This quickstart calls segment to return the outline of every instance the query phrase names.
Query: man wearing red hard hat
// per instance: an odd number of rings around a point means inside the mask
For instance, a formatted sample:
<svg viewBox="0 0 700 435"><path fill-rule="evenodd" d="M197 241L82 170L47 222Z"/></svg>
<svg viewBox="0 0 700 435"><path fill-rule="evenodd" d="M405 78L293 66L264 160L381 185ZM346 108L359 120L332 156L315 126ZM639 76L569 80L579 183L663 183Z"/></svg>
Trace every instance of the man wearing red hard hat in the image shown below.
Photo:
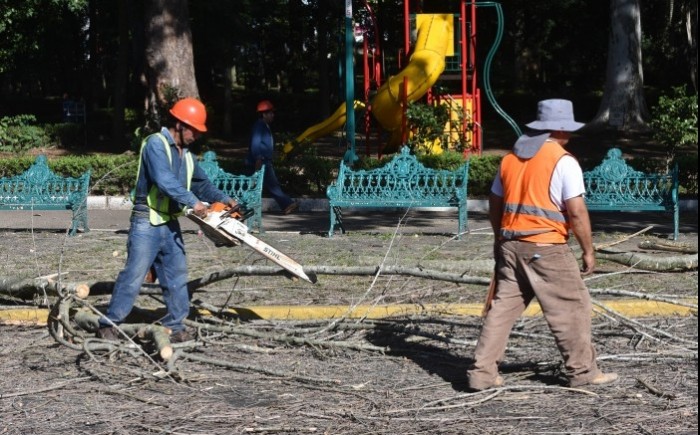
<svg viewBox="0 0 700 435"><path fill-rule="evenodd" d="M291 199L282 189L278 180L273 166L274 140L270 125L274 119L275 113L273 104L268 100L262 100L257 105L256 109L259 117L253 126L252 131L248 154L245 162L248 169L251 173L264 167L264 171L263 188L269 192L285 215L291 213L297 209L298 203Z"/></svg>
<svg viewBox="0 0 700 435"><path fill-rule="evenodd" d="M184 98L176 102L169 111L170 117L160 131L150 135L142 141L135 187L132 194L133 205L127 244L127 257L125 267L118 275L107 312L99 321L98 337L109 340L119 339L119 331L115 326L123 322L132 309L146 275L153 265L162 289L167 313L159 322L171 330L170 342L190 341L191 336L185 329L184 320L189 314L190 302L187 286L187 267L184 243L178 219L186 208L192 208L197 215L205 217L208 209L203 201L228 203L231 207L237 207L237 201L224 193L213 185L190 152L188 148L206 130L206 109L198 99Z"/></svg>

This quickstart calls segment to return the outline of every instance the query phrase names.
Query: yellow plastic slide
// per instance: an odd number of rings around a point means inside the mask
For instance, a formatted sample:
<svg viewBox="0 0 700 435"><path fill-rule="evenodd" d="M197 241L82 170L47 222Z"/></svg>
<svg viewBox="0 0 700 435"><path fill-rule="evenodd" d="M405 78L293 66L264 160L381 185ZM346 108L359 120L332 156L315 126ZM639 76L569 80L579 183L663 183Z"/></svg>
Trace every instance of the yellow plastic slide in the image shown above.
<svg viewBox="0 0 700 435"><path fill-rule="evenodd" d="M398 149L401 139L402 109L402 97L404 86L404 77L406 81L406 101L413 102L424 96L428 89L434 85L444 70L445 66L445 58L452 46L453 30L453 18L451 14L427 14L417 16L417 40L414 46L414 51L406 67L396 75L391 77L378 90L371 102L373 115L385 131L389 132L393 135L388 146ZM312 141L329 134L341 127L346 121L346 106L344 102L331 116L322 122L310 127L292 142L285 144L283 151L285 155L291 151L295 145L307 139ZM355 108L361 103L355 101Z"/></svg>
<svg viewBox="0 0 700 435"><path fill-rule="evenodd" d="M284 155L288 154L298 144L305 140L313 141L319 138L330 134L340 128L346 122L346 104L342 103L332 115L325 120L308 128L292 142L289 142L284 145L283 150ZM354 109L365 107L363 103L359 101L354 101Z"/></svg>

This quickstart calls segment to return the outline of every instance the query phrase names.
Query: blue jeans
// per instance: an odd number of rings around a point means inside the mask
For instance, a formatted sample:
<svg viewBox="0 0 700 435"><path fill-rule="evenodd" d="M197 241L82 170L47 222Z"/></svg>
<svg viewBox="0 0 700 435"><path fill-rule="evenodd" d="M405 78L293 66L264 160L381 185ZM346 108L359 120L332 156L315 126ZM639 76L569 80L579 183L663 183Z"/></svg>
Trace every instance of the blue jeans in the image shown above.
<svg viewBox="0 0 700 435"><path fill-rule="evenodd" d="M290 205L294 202L282 189L276 175L271 161L264 161L265 169L263 184L263 188L271 195L278 205L281 210L285 210ZM251 175L255 172L254 168L249 166L248 169Z"/></svg>
<svg viewBox="0 0 700 435"><path fill-rule="evenodd" d="M150 224L148 217L132 215L127 244L127 257L125 267L118 275L106 316L110 320L116 324L122 323L132 310L146 275L153 264L162 290L167 313L161 320L162 325L175 332L185 329L183 322L189 313L190 301L187 286L187 267L184 243L178 220L174 219L163 225L155 226ZM100 326L110 326L108 319L100 318Z"/></svg>

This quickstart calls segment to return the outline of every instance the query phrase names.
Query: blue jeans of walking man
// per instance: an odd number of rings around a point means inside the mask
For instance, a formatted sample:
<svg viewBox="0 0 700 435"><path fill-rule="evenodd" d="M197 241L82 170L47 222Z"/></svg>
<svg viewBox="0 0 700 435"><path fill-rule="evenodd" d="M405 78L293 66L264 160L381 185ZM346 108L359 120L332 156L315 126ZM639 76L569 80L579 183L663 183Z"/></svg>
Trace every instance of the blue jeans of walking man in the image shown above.
<svg viewBox="0 0 700 435"><path fill-rule="evenodd" d="M185 250L179 223L176 219L158 227L150 224L148 216L141 216L134 214L131 219L131 224L127 246L127 261L125 267L119 274L115 284L111 303L106 315L111 321L118 324L124 321L130 312L140 291L143 279L150 267L154 265L162 290L167 313L161 320L162 325L176 332L184 329L183 321L189 315L189 296L187 286L187 268ZM100 322L101 326L110 326L109 320L102 318Z"/></svg>

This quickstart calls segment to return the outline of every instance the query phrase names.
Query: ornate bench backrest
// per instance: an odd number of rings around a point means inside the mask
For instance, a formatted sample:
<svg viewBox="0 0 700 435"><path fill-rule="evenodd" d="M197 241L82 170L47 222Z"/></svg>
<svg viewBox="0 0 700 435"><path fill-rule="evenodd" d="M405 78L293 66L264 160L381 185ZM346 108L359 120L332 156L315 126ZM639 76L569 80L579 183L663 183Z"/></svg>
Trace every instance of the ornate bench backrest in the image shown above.
<svg viewBox="0 0 700 435"><path fill-rule="evenodd" d="M353 170L342 161L337 180L338 185L329 187L328 193L331 198L392 200L409 202L423 198L453 200L462 189L466 197L468 164L455 171L431 169L426 167L410 154L408 147L403 147L400 153L395 156L384 166L368 170Z"/></svg>
<svg viewBox="0 0 700 435"><path fill-rule="evenodd" d="M204 153L199 164L204 171L215 186L228 195L236 199L243 205L250 209L254 209L255 213L254 217L249 219L249 228L256 227L260 229L262 223L261 213L262 209L262 194L264 174L264 166L251 176L245 175L230 174L219 167L215 152L208 151Z"/></svg>
<svg viewBox="0 0 700 435"><path fill-rule="evenodd" d="M591 171L583 172L586 191L586 201L589 206L624 205L630 206L639 205L648 205L669 206L675 201L677 185L677 166L670 174L648 174L635 170L626 163L620 150L616 148L611 148L602 163Z"/></svg>
<svg viewBox="0 0 700 435"><path fill-rule="evenodd" d="M257 171L252 176L232 174L225 171L219 167L215 152L211 151L206 151L199 164L212 182L215 185L221 190L231 196L249 204L254 203L259 203L262 190L264 171L264 167Z"/></svg>
<svg viewBox="0 0 700 435"><path fill-rule="evenodd" d="M89 189L90 169L78 178L70 177L63 177L56 174L48 167L46 155L39 155L31 166L22 174L12 177L1 179L0 184L0 196L4 201L19 204L72 204L84 201L87 197Z"/></svg>

